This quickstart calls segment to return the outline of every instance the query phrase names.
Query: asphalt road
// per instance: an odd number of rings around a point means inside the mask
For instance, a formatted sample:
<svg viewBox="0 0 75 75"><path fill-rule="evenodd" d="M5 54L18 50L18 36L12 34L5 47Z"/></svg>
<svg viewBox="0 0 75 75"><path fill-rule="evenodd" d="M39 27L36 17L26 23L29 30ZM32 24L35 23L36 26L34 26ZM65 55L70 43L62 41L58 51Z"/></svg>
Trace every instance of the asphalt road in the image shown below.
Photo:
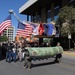
<svg viewBox="0 0 75 75"><path fill-rule="evenodd" d="M25 62L21 62L17 61L16 63L13 62L9 63L5 61L5 59L0 61L0 75L75 75L75 56L71 56L69 55L63 54L63 56L61 60L61 63L53 63L54 58L51 58L47 60L43 60L39 61L38 60L36 61L32 61L33 65L32 69L31 70L25 69L23 67L23 63Z"/></svg>

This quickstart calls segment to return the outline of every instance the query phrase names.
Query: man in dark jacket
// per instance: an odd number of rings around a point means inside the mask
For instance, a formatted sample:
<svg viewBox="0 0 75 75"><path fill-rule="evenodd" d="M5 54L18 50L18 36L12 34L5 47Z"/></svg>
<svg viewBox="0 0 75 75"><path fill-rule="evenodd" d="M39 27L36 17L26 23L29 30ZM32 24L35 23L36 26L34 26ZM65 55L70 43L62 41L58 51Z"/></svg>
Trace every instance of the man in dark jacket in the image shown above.
<svg viewBox="0 0 75 75"><path fill-rule="evenodd" d="M12 47L10 43L9 42L7 46L6 57L6 63L8 60L9 64L11 61L12 51Z"/></svg>

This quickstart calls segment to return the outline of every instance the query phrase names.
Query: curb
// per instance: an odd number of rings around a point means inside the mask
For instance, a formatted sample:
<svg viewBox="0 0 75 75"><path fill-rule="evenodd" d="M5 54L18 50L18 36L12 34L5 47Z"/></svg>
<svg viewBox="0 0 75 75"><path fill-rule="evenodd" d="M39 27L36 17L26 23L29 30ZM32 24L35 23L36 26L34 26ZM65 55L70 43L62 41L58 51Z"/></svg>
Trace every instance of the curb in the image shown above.
<svg viewBox="0 0 75 75"><path fill-rule="evenodd" d="M64 51L63 54L66 54L71 56L75 56L75 52Z"/></svg>

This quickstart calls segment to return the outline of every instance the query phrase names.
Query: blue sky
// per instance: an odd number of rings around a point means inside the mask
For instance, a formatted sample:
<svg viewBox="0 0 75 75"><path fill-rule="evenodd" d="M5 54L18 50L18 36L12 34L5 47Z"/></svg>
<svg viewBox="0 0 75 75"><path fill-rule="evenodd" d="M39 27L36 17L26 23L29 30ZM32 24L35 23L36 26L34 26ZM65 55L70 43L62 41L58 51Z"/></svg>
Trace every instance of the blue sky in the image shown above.
<svg viewBox="0 0 75 75"><path fill-rule="evenodd" d="M6 18L9 14L9 9L12 9L20 19L21 20L23 21L24 19L25 21L27 16L22 14L19 14L19 8L29 0L0 0L0 23L2 23ZM15 26L16 29L18 25L18 22L14 15L12 13L11 17L12 21L12 25Z"/></svg>

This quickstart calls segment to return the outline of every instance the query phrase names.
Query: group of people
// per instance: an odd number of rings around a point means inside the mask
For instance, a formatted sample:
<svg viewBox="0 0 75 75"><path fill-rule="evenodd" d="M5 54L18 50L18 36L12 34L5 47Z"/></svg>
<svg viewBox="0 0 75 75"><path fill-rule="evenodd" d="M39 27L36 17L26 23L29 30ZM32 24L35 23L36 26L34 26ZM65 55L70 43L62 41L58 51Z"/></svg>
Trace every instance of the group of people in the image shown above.
<svg viewBox="0 0 75 75"><path fill-rule="evenodd" d="M25 49L24 43L20 42L0 42L0 57L6 57L6 62L10 62L9 63L13 60L15 62L16 62L18 58L19 61L22 61L22 59L24 55L23 56L24 47Z"/></svg>
<svg viewBox="0 0 75 75"><path fill-rule="evenodd" d="M18 43L11 43L9 42L6 47L6 62L10 62L9 63L13 60L15 62L16 62L18 58L20 62L21 60L22 62L22 57L23 53L22 55L23 48L21 44L21 43L16 44Z"/></svg>
<svg viewBox="0 0 75 75"><path fill-rule="evenodd" d="M2 46L6 48L3 48L7 51L5 52L6 54L5 58L6 56L6 62L11 63L12 61L17 62L15 61L20 61L20 63L23 59L24 61L24 68L27 68L27 66L30 70L31 66L31 59L29 58L29 54L27 49L30 45L24 42L21 41L17 42L10 42L4 43L2 44L6 46ZM1 47L1 43L0 46ZM0 49L1 52L1 48Z"/></svg>

